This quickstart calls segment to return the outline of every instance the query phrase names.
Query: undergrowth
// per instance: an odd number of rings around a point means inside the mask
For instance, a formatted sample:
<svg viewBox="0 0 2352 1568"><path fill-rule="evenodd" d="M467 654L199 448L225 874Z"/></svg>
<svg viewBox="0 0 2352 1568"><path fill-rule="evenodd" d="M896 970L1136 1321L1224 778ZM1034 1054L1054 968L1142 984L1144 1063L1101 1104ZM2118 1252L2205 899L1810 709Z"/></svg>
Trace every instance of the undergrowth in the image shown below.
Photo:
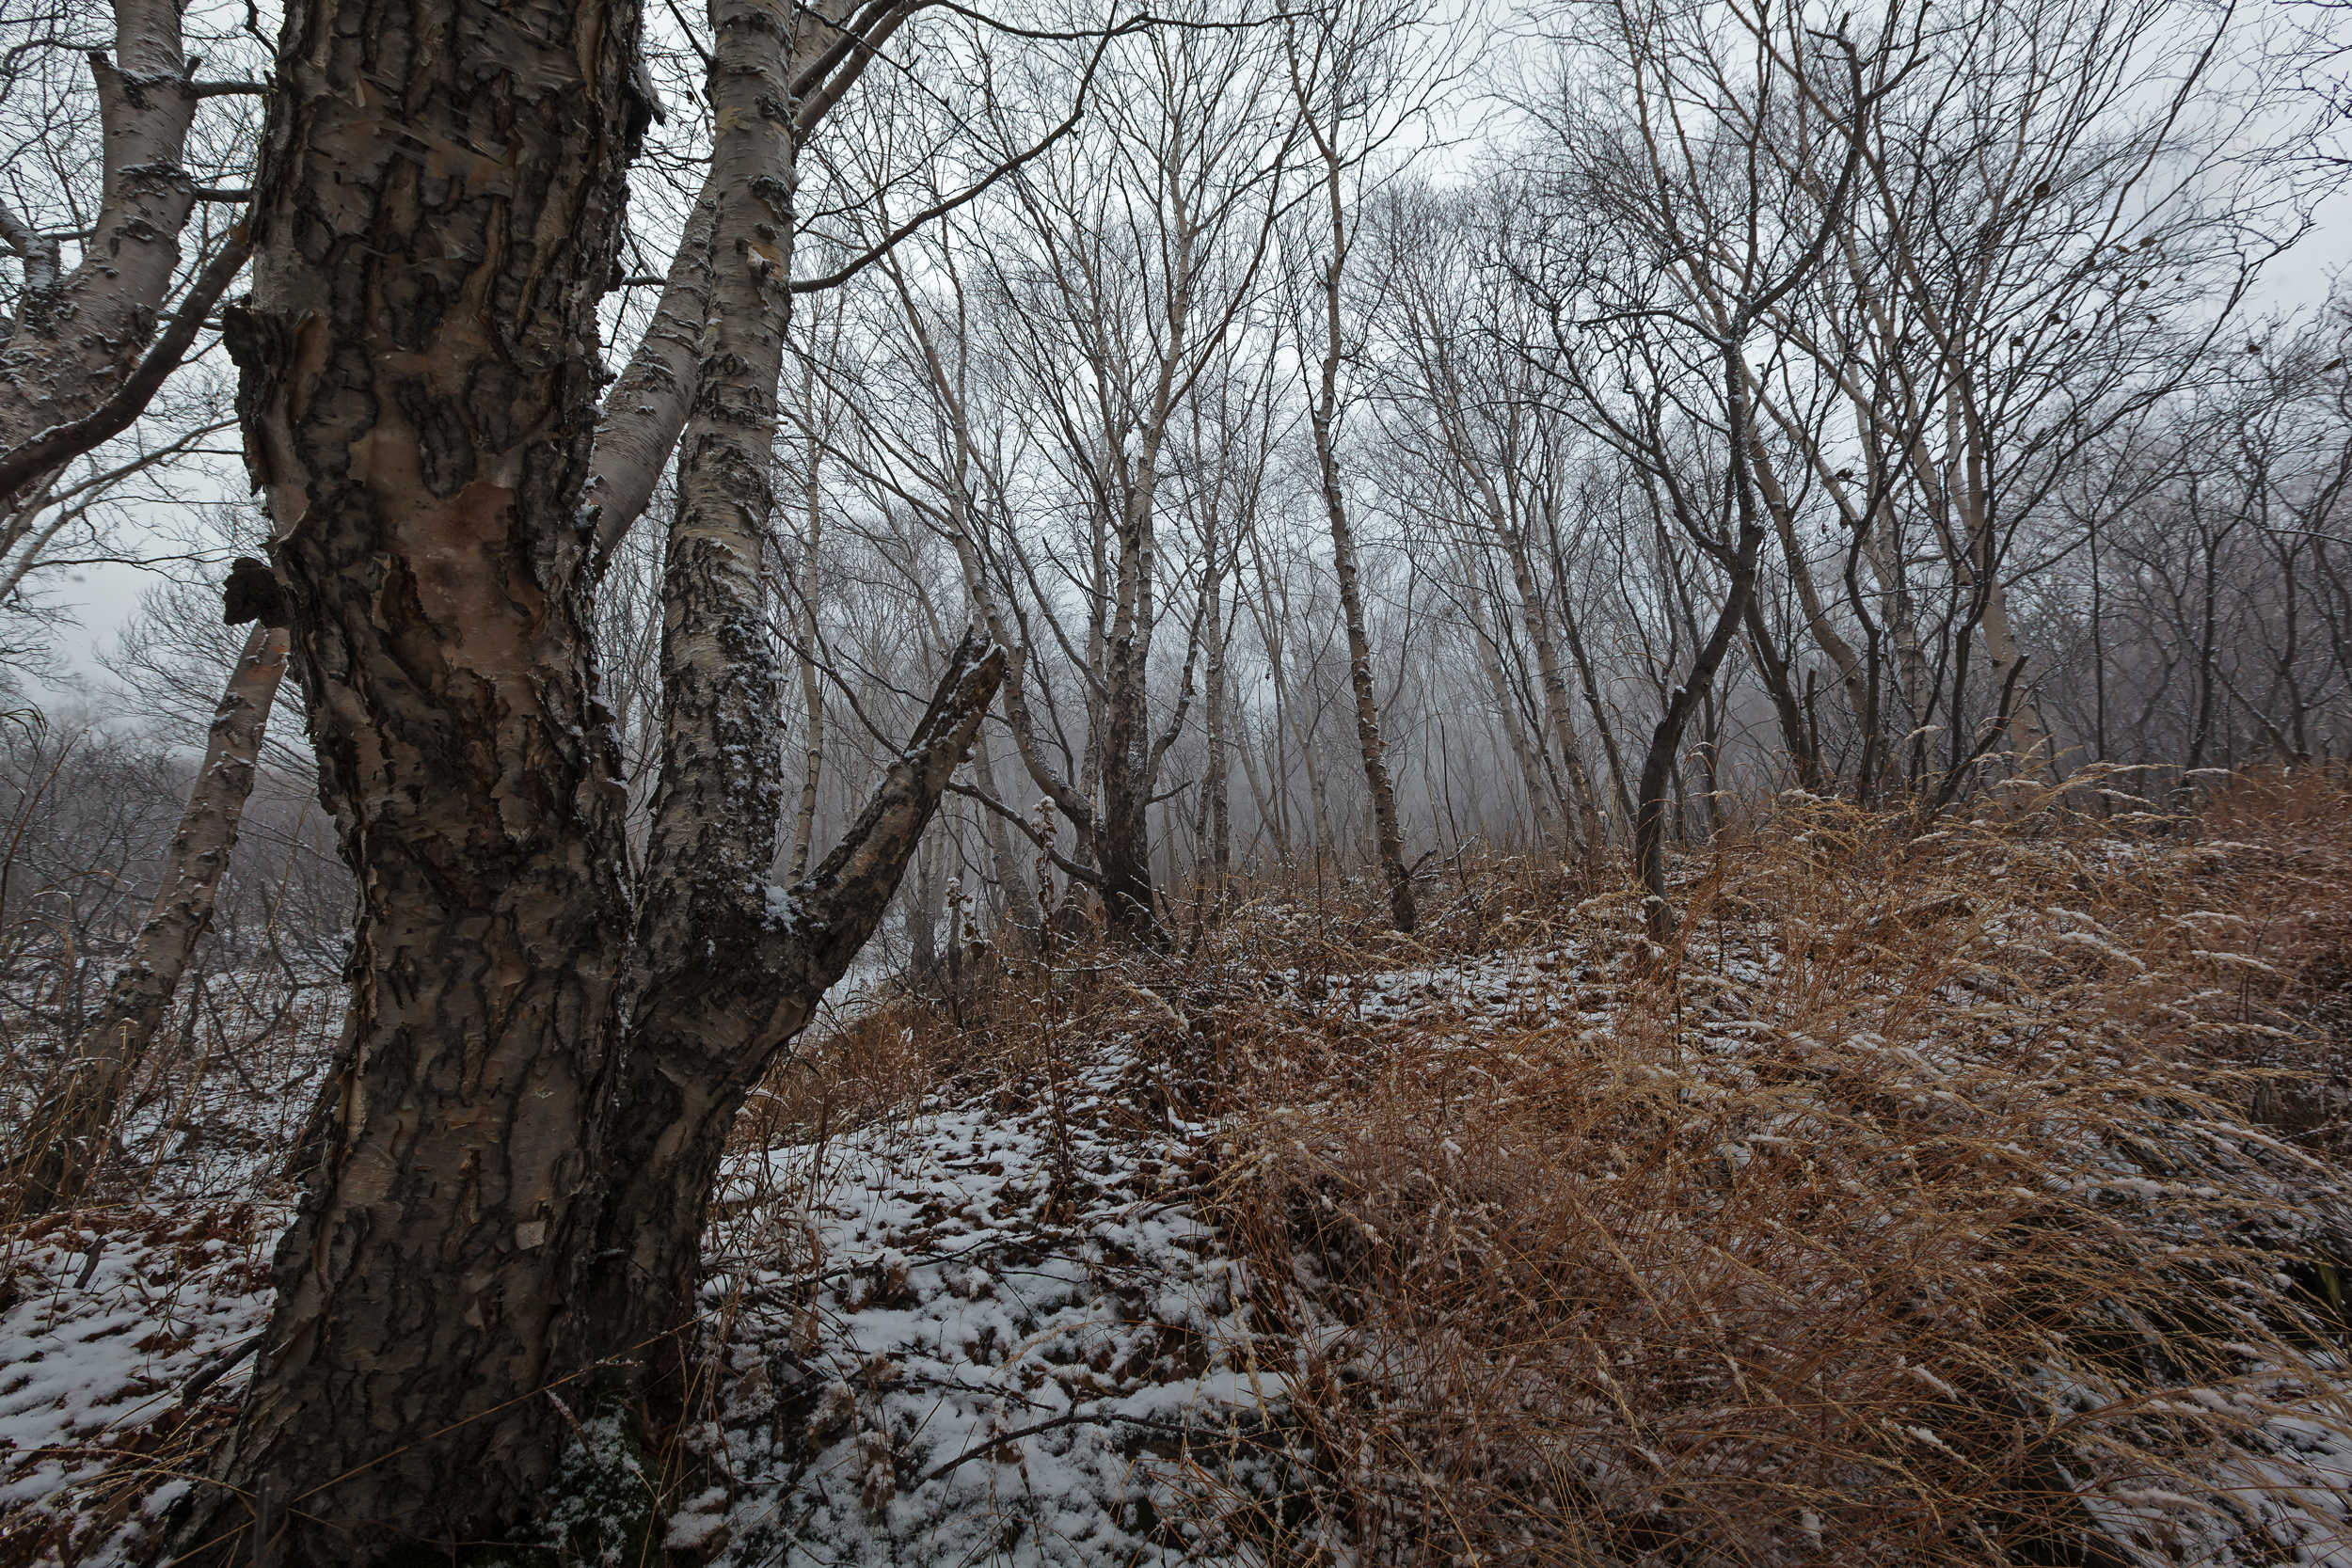
<svg viewBox="0 0 2352 1568"><path fill-rule="evenodd" d="M1381 929L1377 887L1264 883L1230 894L1223 920L1158 958L999 964L945 1005L903 1003L834 1037L833 1065L987 1062L1013 1093L1051 1094L1057 1050L1124 1040L1138 1129L1173 1103L1222 1129L1194 1155L1196 1193L1246 1261L1271 1391L1248 1464L1210 1444L1179 1465L1208 1539L1263 1562L2089 1562L2267 1560L2328 1547L2329 1514L2297 1505L2296 1434L2346 1429L2338 1367L2352 1227L2342 1175L2347 1005L2346 790L2334 779L2236 777L2190 808L2138 799L2112 773L2053 791L2015 785L1975 818L1932 824L1794 795L1763 805L1681 868L1684 934L1666 951L1642 935L1635 897L1524 858L1459 856L1428 880L1429 927L1409 940ZM1472 958L1497 982L1465 987Z"/></svg>
<svg viewBox="0 0 2352 1568"><path fill-rule="evenodd" d="M744 1386L776 1370L733 1346L734 1270L824 1273L801 1215L838 1144L882 1148L941 1105L979 1106L1047 1126L1051 1190L1024 1225L1077 1234L1115 1192L1098 1154L1114 1136L1141 1150L1118 1187L1208 1218L1230 1254L1255 1404L1135 1445L1176 1556L1259 1563L2116 1565L2318 1560L2342 1548L2352 1423L2341 1372L2352 1246L2346 1045L2352 1042L2352 786L2325 771L2209 780L2196 799L2142 799L2125 770L2090 770L2059 790L2012 784L1964 817L1928 821L1793 794L1756 804L1677 866L1678 940L1654 946L1619 873L1472 845L1423 864L1421 930L1390 932L1378 879L1296 867L1171 895L1166 951L1121 955L1071 930L959 952L955 967L845 1010L772 1073L739 1121L739 1149L766 1175L719 1206L701 1421L644 1462L704 1495ZM226 1416L179 1421L72 1481L119 1522L151 1478L201 1468L189 1445ZM10 1239L6 1257L75 1268L65 1233L115 1212L102 1204ZM757 1419L818 1431L780 1385ZM884 1446L864 1464L902 1471L872 1507L924 1478Z"/></svg>

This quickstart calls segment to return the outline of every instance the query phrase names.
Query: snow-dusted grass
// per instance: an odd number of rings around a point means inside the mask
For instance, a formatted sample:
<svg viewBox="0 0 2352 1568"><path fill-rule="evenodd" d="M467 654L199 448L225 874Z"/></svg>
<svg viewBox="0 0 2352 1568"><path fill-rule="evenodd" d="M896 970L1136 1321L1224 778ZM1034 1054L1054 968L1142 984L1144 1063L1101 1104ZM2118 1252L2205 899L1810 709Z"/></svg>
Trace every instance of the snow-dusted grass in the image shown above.
<svg viewBox="0 0 2352 1568"><path fill-rule="evenodd" d="M570 1467L650 1492L672 1560L734 1564L1501 1563L2351 1563L2352 1427L2344 1402L2344 1048L2352 1020L2352 800L2331 784L2241 781L2183 816L2111 779L2063 797L2031 792L1930 832L1797 797L1770 804L1681 869L1686 934L1670 952L1643 937L1632 895L1540 858L1458 856L1430 875L1413 939L1384 930L1377 885L1310 874L1192 897L1173 952L1127 958L1064 941L1045 962L972 955L954 995L873 993L777 1070L749 1106L711 1215L699 1376L689 1422L651 1455L591 1438ZM224 1208L221 1160L142 1134L141 1149L184 1149L184 1175L123 1206L15 1233L0 1333L0 1562L119 1561L223 1429L242 1366L182 1406L177 1391L261 1322L274 1207ZM296 1126L301 1074L252 1085L251 1126Z"/></svg>
<svg viewBox="0 0 2352 1568"><path fill-rule="evenodd" d="M201 1471L210 1448L232 1415L244 1378L241 1362L226 1376L220 1370L262 1328L268 1310L267 1250L284 1215L246 1206L190 1203L63 1216L18 1241L0 1306L0 1562L115 1561L150 1538L150 1528Z"/></svg>
<svg viewBox="0 0 2352 1568"><path fill-rule="evenodd" d="M1208 1209L1258 1281L1258 1326L1298 1348L1285 1400L1309 1459L1280 1513L1255 1502L1229 1511L1236 1539L1346 1560L1787 1562L2078 1560L2111 1562L2343 1560L2352 1449L2338 1364L2347 1210L2319 1085L2277 1070L2336 1065L2344 816L2253 798L2218 846L2179 821L2153 841L2041 800L1934 834L1800 800L1686 870L1687 935L1671 953L1647 943L1625 897L1543 902L1513 911L1527 944L1486 959L1287 986L1280 1005L1218 1014L1233 1082L1227 1157Z"/></svg>
<svg viewBox="0 0 2352 1568"><path fill-rule="evenodd" d="M673 1546L730 1542L727 1561L852 1562L1009 1560L1074 1564L1184 1558L1191 1543L1169 1520L1168 1463L1192 1440L1260 1413L1266 1396L1250 1359L1254 1335L1225 1249L1165 1177L1199 1129L1178 1125L1147 1138L1104 1116L1121 1101L1123 1063L1109 1051L1073 1069L1049 1105L998 1110L993 1101L925 1107L903 1125L868 1127L831 1145L767 1148L739 1156L728 1181L734 1217L722 1223L707 1298L721 1327L714 1356L719 1420L698 1442L727 1480L681 1511L669 1530Z"/></svg>

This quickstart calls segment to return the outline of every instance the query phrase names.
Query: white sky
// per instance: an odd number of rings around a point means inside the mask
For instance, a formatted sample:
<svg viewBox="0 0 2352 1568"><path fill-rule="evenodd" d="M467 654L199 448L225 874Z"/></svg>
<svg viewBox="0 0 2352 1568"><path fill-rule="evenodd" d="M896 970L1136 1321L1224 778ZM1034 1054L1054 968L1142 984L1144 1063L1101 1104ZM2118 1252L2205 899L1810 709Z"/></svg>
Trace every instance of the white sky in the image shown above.
<svg viewBox="0 0 2352 1568"><path fill-rule="evenodd" d="M59 652L71 672L61 682L27 681L29 692L54 719L67 718L87 707L88 717L103 717L105 674L92 656L112 643L151 586L198 569L177 562L156 569L119 564L92 566L41 578L48 602L68 612L76 624L60 629ZM2267 269L2248 314L2258 317L2278 312L2309 310L2324 301L2332 283L2352 261L2352 187L2345 187L2320 207L2312 232ZM1428 156L1447 173L1459 172L1477 155L1478 143L1468 139L1431 149ZM2283 14L2309 10L2292 3L2280 8ZM224 480L230 480L232 464L219 467ZM186 479L196 482L196 470L189 468Z"/></svg>

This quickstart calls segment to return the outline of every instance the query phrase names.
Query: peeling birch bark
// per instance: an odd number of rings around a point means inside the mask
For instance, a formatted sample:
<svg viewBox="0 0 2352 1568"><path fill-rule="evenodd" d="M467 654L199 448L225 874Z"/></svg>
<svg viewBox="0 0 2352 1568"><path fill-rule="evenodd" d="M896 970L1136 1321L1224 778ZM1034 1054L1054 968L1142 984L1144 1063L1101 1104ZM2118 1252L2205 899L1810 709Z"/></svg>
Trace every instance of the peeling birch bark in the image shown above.
<svg viewBox="0 0 2352 1568"><path fill-rule="evenodd" d="M597 303L614 266L630 137L636 14L628 0L550 0L522 24L489 0L302 0L287 12L255 198L251 303L230 318L250 467L269 500L321 782L358 888L350 1013L318 1119L326 1135L304 1204L276 1255L277 1303L239 1422L175 1538L180 1562L371 1562L408 1539L446 1545L504 1537L541 1507L568 1428L540 1389L566 1370L562 1335L595 1216L627 910L622 782L596 689L578 517L598 386ZM249 1497L284 1499L254 1541Z"/></svg>

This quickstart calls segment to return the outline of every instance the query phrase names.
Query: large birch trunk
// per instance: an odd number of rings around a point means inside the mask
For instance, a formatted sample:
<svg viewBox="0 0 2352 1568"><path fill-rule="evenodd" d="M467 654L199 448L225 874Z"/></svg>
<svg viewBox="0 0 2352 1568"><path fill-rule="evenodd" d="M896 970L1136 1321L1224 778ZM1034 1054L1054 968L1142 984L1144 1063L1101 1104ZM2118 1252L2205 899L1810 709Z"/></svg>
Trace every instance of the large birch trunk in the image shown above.
<svg viewBox="0 0 2352 1568"><path fill-rule="evenodd" d="M321 1109L326 1141L303 1207L276 1256L277 1303L240 1421L203 1496L177 1542L182 1562L366 1563L407 1539L448 1544L501 1537L542 1504L566 1427L544 1388L564 1366L559 1338L594 1218L627 906L617 764L594 689L578 515L598 379L596 308L619 239L636 14L627 0L553 0L520 24L488 0L306 0L288 8L257 191L252 304L233 320L249 461L269 499L322 781L359 891L346 1035Z"/></svg>
<svg viewBox="0 0 2352 1568"><path fill-rule="evenodd" d="M288 657L288 632L256 625L244 645L220 701L182 822L167 854L151 908L95 1022L80 1038L66 1082L43 1105L22 1145L25 1212L43 1212L74 1202L99 1164L120 1097L165 1019L199 939L209 929L218 888L236 843L241 815L254 782L262 738Z"/></svg>

